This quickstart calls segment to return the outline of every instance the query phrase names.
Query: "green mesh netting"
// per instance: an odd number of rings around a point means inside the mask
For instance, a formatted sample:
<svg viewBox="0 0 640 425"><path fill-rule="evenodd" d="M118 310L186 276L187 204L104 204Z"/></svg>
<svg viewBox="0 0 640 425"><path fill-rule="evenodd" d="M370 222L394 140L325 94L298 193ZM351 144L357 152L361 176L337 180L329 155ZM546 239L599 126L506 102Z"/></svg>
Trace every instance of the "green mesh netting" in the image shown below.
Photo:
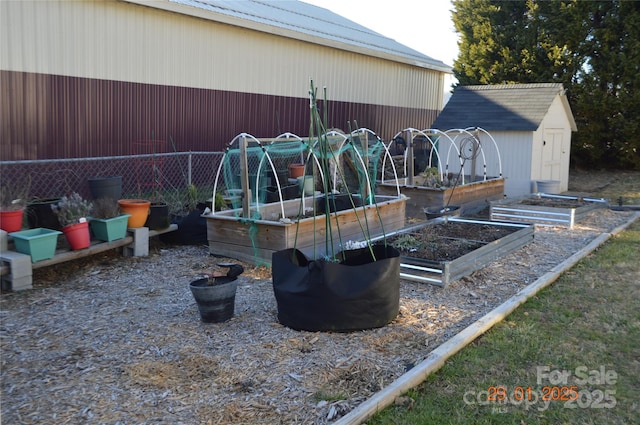
<svg viewBox="0 0 640 425"><path fill-rule="evenodd" d="M362 128L348 136L334 131L327 134L327 144L321 149L316 139L303 138L290 134L278 138L261 140L245 134L234 139L226 151L221 166L220 181L216 183L217 189L238 218L251 219L261 219L260 205L275 202L279 202L300 197L304 186L306 196L313 195L314 191L348 193L361 196L366 202L375 192L375 185L381 155L386 151L383 142L372 132ZM242 175L240 143L245 143L246 161L246 172L248 176L248 190L242 187ZM312 183L291 177L291 164L304 164L304 175L312 179ZM250 217L242 217L242 196L249 196L251 208Z"/></svg>
<svg viewBox="0 0 640 425"><path fill-rule="evenodd" d="M346 135L336 131L327 131L326 109L322 120L316 97L318 91L310 81L310 129L308 138L302 138L291 133L286 133L273 139L258 139L243 132L230 143L220 164L214 185L214 195L220 193L231 210L222 212L227 217L232 217L248 226L247 233L251 240L254 252L258 253L256 242L259 220L270 222L297 223L294 248L297 243L299 225L303 218L324 216L325 257L335 259L335 249L343 246L338 217L338 200L348 200L348 209L371 205L377 209L376 196L376 183L381 156L390 157L388 150L382 141L371 130L359 129ZM367 214L355 215L366 243L373 255ZM312 231L314 237L313 246L315 259L316 232ZM384 236L384 226L380 219L380 230ZM335 235L331 219L335 219ZM318 220L312 219L314 230ZM324 106L327 103L325 88Z"/></svg>

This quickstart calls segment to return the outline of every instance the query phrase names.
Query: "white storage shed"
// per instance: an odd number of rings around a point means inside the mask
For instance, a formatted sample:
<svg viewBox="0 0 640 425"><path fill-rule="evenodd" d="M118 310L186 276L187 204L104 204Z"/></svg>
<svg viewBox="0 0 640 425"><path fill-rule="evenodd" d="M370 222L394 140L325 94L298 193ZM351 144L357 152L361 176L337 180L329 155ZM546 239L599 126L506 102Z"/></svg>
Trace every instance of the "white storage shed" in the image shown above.
<svg viewBox="0 0 640 425"><path fill-rule="evenodd" d="M495 140L499 150L505 186L505 196L520 196L541 190L538 186L546 186L544 191L565 192L568 188L571 133L577 130L573 115L562 84L558 83L459 86L455 89L449 101L434 123L433 128L443 130L480 127L490 133ZM487 155L487 168L496 169L498 165L489 162L498 160L496 155Z"/></svg>

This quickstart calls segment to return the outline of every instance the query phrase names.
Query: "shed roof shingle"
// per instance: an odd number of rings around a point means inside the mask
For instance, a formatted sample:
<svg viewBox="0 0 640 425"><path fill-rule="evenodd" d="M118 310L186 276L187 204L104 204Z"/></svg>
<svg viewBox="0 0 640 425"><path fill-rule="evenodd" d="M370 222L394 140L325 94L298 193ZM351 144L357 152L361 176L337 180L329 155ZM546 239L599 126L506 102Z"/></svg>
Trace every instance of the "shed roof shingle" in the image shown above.
<svg viewBox="0 0 640 425"><path fill-rule="evenodd" d="M480 127L489 131L535 131L541 123L553 101L558 94L565 96L562 83L535 83L528 84L488 85L458 86L454 91L448 103L433 124L434 128L443 129L476 127Z"/></svg>

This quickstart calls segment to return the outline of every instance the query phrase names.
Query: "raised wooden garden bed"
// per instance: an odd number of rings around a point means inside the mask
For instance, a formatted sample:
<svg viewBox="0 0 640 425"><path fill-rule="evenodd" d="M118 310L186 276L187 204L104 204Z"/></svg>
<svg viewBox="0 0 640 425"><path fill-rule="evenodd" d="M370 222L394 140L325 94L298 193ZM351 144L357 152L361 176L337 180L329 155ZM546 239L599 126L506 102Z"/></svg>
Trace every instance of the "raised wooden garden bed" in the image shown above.
<svg viewBox="0 0 640 425"><path fill-rule="evenodd" d="M299 219L299 224L295 218L298 214L300 207L300 198L283 202L282 207L279 202L261 205L259 211L259 218L253 219L241 218L241 209L227 210L207 215L207 231L210 254L229 257L257 265L270 265L273 252L295 247L311 258L325 252L325 238L327 231L324 215ZM338 228L339 238L342 242L363 240L363 228L367 229L371 238L401 229L405 226L405 197L376 196L377 205L372 205L344 210L332 215L331 223L334 242L338 243ZM306 207L311 207L314 197L306 197L305 202ZM250 217L256 216L256 208L252 205ZM281 220L283 206L285 215L290 220Z"/></svg>
<svg viewBox="0 0 640 425"><path fill-rule="evenodd" d="M465 213L478 211L488 206L490 201L503 199L505 178L491 178L454 187L431 187L406 184L406 177L399 180L401 193L408 197L406 208L407 218L420 219L425 219L425 208L440 208L446 205L452 205L459 206ZM397 187L394 182L377 183L378 194L391 195L397 194Z"/></svg>
<svg viewBox="0 0 640 425"><path fill-rule="evenodd" d="M447 218L439 218L402 230L386 239L401 252L401 278L409 280L434 284L445 287L452 282L485 266L492 261L524 246L533 240L535 227L531 224L498 222L451 217Z"/></svg>
<svg viewBox="0 0 640 425"><path fill-rule="evenodd" d="M609 203L605 199L587 198L572 196L538 193L524 197L512 198L490 203L490 220L496 220L522 222L554 226L561 226L571 228L589 213L596 209L608 207Z"/></svg>

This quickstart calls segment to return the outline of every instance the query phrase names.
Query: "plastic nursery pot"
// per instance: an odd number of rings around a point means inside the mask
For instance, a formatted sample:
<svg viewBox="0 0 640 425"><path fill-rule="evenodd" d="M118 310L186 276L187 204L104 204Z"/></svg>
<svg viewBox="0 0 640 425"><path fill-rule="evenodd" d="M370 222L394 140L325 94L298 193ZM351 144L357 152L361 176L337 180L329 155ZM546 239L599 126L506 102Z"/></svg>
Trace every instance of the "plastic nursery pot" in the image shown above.
<svg viewBox="0 0 640 425"><path fill-rule="evenodd" d="M57 216L52 210L52 206L57 204L60 198L51 198L49 199L36 200L29 203L26 208L27 223L30 228L44 228L56 230L61 230L62 227Z"/></svg>
<svg viewBox="0 0 640 425"><path fill-rule="evenodd" d="M440 217L452 217L460 215L460 206L447 206L449 207L426 208L424 209L427 219L432 219Z"/></svg>
<svg viewBox="0 0 640 425"><path fill-rule="evenodd" d="M220 263L219 266L230 268L225 276L206 277L191 282L189 286L192 293L197 304L202 323L212 323L223 322L230 319L234 315L235 298L237 287L237 277L243 273L244 269L241 265L229 263Z"/></svg>
<svg viewBox="0 0 640 425"><path fill-rule="evenodd" d="M297 164L290 164L289 167L290 178L295 179L304 175L305 168L305 164L299 164L295 163Z"/></svg>
<svg viewBox="0 0 640 425"><path fill-rule="evenodd" d="M90 247L90 237L89 224L86 220L85 222L78 223L62 227L62 230L72 250L78 250Z"/></svg>
<svg viewBox="0 0 640 425"><path fill-rule="evenodd" d="M93 198L95 199L108 198L116 200L120 198L122 194L122 176L109 176L107 177L96 177L88 179L89 188Z"/></svg>
<svg viewBox="0 0 640 425"><path fill-rule="evenodd" d="M0 211L0 229L1 229L7 232L15 232L21 230L23 221L23 209L12 211Z"/></svg>
<svg viewBox="0 0 640 425"><path fill-rule="evenodd" d="M162 202L155 202L150 204L150 211L147 219L145 223L145 226L152 230L159 230L167 228L170 226L169 207L166 203Z"/></svg>
<svg viewBox="0 0 640 425"><path fill-rule="evenodd" d="M120 199L118 202L121 212L130 215L128 219L128 228L138 228L144 226L149 214L151 202L146 200L138 199Z"/></svg>

